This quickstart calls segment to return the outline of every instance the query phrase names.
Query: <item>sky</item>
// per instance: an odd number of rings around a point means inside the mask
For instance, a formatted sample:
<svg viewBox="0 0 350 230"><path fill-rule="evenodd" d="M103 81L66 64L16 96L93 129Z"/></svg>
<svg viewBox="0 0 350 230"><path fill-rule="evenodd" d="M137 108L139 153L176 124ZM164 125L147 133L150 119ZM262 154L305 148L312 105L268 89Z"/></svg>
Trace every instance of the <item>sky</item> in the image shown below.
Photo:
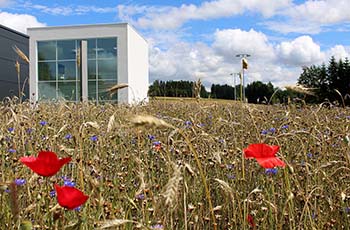
<svg viewBox="0 0 350 230"><path fill-rule="evenodd" d="M296 84L298 78L304 66L327 64L331 56L344 59L350 56L350 0L203 0L175 0L108 0L100 1L92 0L62 1L38 0L0 0L0 24L25 33L27 28L35 27L128 22L149 42L149 66L150 82L157 80L187 80L194 81L200 79L208 89L213 84L234 84L233 73L241 71L240 60L236 54L249 54L248 63L248 69L245 73L245 82L261 81L265 83L272 82L274 86L282 88L286 85Z"/></svg>

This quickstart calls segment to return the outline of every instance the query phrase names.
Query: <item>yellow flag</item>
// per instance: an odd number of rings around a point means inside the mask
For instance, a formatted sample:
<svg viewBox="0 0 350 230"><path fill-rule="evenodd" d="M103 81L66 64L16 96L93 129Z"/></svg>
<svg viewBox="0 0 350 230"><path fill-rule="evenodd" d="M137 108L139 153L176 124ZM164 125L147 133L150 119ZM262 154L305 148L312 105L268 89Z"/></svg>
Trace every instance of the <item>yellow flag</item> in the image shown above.
<svg viewBox="0 0 350 230"><path fill-rule="evenodd" d="M242 58L242 68L244 69L248 69L248 63L246 59L244 58Z"/></svg>

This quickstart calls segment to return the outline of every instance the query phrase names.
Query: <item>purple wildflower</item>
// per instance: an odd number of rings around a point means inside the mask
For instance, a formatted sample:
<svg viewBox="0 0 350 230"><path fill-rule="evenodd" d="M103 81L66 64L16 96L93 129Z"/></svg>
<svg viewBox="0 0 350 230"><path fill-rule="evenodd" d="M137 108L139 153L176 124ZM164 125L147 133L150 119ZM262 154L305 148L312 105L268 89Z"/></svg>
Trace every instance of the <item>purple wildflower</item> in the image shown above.
<svg viewBox="0 0 350 230"><path fill-rule="evenodd" d="M41 121L38 123L42 126L48 125L47 124L47 122L45 121Z"/></svg>
<svg viewBox="0 0 350 230"><path fill-rule="evenodd" d="M26 182L26 180L24 179L15 179L15 183L17 186L21 186L25 184Z"/></svg>
<svg viewBox="0 0 350 230"><path fill-rule="evenodd" d="M153 135L149 135L151 134L147 135L148 139L151 141L155 139L155 136Z"/></svg>
<svg viewBox="0 0 350 230"><path fill-rule="evenodd" d="M265 174L270 175L276 175L278 171L278 169L276 168L269 168L265 170Z"/></svg>
<svg viewBox="0 0 350 230"><path fill-rule="evenodd" d="M55 190L51 190L49 194L51 196L49 197L53 197L52 198L56 196L56 191Z"/></svg>
<svg viewBox="0 0 350 230"><path fill-rule="evenodd" d="M27 134L31 134L33 130L32 128L27 128L26 131Z"/></svg>
<svg viewBox="0 0 350 230"><path fill-rule="evenodd" d="M267 130L263 130L262 129L261 134L264 135L268 134L268 131Z"/></svg>
<svg viewBox="0 0 350 230"><path fill-rule="evenodd" d="M7 151L10 153L15 153L16 151L16 150L11 148Z"/></svg>
<svg viewBox="0 0 350 230"><path fill-rule="evenodd" d="M289 126L288 125L284 125L280 128L285 129L289 128Z"/></svg>
<svg viewBox="0 0 350 230"><path fill-rule="evenodd" d="M145 195L142 193L139 194L135 196L136 198L136 199L140 200L144 200L145 199Z"/></svg>
<svg viewBox="0 0 350 230"><path fill-rule="evenodd" d="M12 127L8 128L9 133L10 132L13 132L15 130L13 129L15 128Z"/></svg>
<svg viewBox="0 0 350 230"><path fill-rule="evenodd" d="M235 175L231 174L227 174L227 178L230 179L235 179Z"/></svg>
<svg viewBox="0 0 350 230"><path fill-rule="evenodd" d="M90 140L94 142L98 141L98 137L95 135L94 135L90 137Z"/></svg>
<svg viewBox="0 0 350 230"><path fill-rule="evenodd" d="M276 128L271 128L270 127L269 132L273 134L274 133L276 132Z"/></svg>
<svg viewBox="0 0 350 230"><path fill-rule="evenodd" d="M152 229L164 229L164 226L160 224L157 224L149 227Z"/></svg>
<svg viewBox="0 0 350 230"><path fill-rule="evenodd" d="M65 134L65 139L69 140L70 138L71 140L72 136L71 134L67 134L66 136Z"/></svg>
<svg viewBox="0 0 350 230"><path fill-rule="evenodd" d="M234 165L232 164L227 164L226 167L228 169L233 169L234 167Z"/></svg>
<svg viewBox="0 0 350 230"><path fill-rule="evenodd" d="M76 183L72 181L72 180L67 177L62 177L62 178L64 181L64 186L73 187L75 187Z"/></svg>

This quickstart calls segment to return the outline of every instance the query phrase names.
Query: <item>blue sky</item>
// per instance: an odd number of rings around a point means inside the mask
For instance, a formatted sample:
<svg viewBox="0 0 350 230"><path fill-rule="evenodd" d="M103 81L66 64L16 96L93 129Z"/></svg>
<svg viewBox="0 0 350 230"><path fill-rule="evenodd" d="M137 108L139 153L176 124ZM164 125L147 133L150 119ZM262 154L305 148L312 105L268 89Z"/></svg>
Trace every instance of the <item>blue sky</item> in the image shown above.
<svg viewBox="0 0 350 230"><path fill-rule="evenodd" d="M301 72L301 67L316 64L327 63L330 57L345 58L350 56L350 0L211 0L204 1L194 0L184 1L162 0L136 0L114 1L110 0L98 1L73 1L0 0L0 23L7 26L25 33L28 27L128 22L136 28L149 42L150 63L150 80L196 80L200 78L208 88L212 84L232 84L233 81L229 74L240 70L239 59L234 56L239 53L250 53L249 68L246 74L246 83L258 80L265 82L271 81L275 86L283 87L284 85L295 84Z"/></svg>

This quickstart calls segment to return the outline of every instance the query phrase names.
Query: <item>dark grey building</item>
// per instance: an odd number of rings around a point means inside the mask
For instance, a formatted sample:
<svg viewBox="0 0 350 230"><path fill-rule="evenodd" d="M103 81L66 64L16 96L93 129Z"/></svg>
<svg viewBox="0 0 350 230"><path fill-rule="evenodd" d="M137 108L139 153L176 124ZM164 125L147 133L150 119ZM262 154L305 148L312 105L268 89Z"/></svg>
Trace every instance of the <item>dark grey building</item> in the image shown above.
<svg viewBox="0 0 350 230"><path fill-rule="evenodd" d="M24 85L24 90L25 98L29 97L28 93L29 93L28 87L29 77L29 67L28 63L24 62L18 55L14 50L15 45L28 57L29 49L29 37L26 35L19 32L6 27L0 24L0 100L2 100L6 97L18 96L18 77L15 65L17 60L20 64L20 89L22 89Z"/></svg>

